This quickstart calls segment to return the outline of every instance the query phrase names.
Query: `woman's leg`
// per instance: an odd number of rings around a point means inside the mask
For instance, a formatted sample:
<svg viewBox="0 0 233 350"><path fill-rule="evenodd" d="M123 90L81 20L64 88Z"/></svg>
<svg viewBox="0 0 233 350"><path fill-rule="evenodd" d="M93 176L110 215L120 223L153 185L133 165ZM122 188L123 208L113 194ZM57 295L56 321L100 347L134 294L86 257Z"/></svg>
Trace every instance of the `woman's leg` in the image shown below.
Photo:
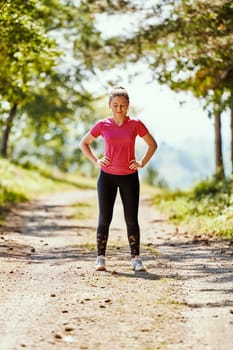
<svg viewBox="0 0 233 350"><path fill-rule="evenodd" d="M131 255L132 258L140 255L140 230L138 220L139 195L140 190L140 186L137 171L136 173L124 176L122 176L119 182L119 188L124 210L124 215L126 223L128 239L130 247Z"/></svg>
<svg viewBox="0 0 233 350"><path fill-rule="evenodd" d="M98 197L99 213L99 217L97 229L97 254L98 256L102 255L105 256L108 238L109 231L109 227L112 219L114 205L116 197L117 191L117 187L114 183L113 178L114 180L114 175L103 173L105 172L101 171L98 180L97 185Z"/></svg>

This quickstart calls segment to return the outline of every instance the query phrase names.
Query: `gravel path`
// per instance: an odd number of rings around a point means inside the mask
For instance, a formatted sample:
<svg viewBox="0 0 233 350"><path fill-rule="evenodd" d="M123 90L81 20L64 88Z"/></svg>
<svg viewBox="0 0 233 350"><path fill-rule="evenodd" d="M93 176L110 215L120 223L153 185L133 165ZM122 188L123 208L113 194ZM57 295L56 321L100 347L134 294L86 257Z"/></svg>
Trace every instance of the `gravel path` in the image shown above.
<svg viewBox="0 0 233 350"><path fill-rule="evenodd" d="M72 349L105 350L123 349L150 350L160 349L195 350L230 350L233 346L233 245L228 242L192 235L172 225L152 206L149 198L143 194L140 210L140 223L142 231L142 256L148 269L147 273L135 273L130 270L128 245L121 205L117 199L109 240L106 272L95 272L93 268L95 259L96 196L94 191L76 191L40 197L37 201L21 205L11 210L7 226L1 228L0 239L0 288L1 292L0 311L0 350L18 350L24 348L32 350L68 350ZM78 219L73 216L77 211L82 219Z"/></svg>

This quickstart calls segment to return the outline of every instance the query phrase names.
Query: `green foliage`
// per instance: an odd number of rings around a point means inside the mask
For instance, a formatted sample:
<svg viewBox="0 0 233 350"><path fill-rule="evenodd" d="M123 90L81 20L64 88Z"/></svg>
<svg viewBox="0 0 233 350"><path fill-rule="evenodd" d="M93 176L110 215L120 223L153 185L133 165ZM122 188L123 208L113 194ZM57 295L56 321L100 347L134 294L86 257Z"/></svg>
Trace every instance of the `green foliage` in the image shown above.
<svg viewBox="0 0 233 350"><path fill-rule="evenodd" d="M0 187L1 191L0 198L0 204L4 205L8 203L20 202L23 200L28 200L33 194L40 193L42 187L45 191L53 188L52 180L42 182L40 174L32 170L28 171L25 170L21 167L13 164L4 159L0 159Z"/></svg>
<svg viewBox="0 0 233 350"><path fill-rule="evenodd" d="M230 179L225 179L222 175L216 174L211 178L203 181L199 183L194 187L193 192L193 198L198 200L203 198L204 197L209 196L214 197L217 195L221 195L229 197L231 193L231 183Z"/></svg>
<svg viewBox="0 0 233 350"><path fill-rule="evenodd" d="M192 209L190 213L196 216L205 215L209 217L213 217L221 215L226 210L231 206L232 198L231 183L230 181L216 175L211 179L201 182L195 186L190 197L190 201L196 204Z"/></svg>
<svg viewBox="0 0 233 350"><path fill-rule="evenodd" d="M28 95L32 86L33 77L38 77L42 73L48 73L55 64L55 60L58 54L54 46L54 41L47 37L39 17L40 12L38 8L37 1L33 0L29 0L25 2L18 0L9 0L1 2L0 25L1 36L0 41L1 58L0 61L0 96L11 105L15 103L20 104Z"/></svg>
<svg viewBox="0 0 233 350"><path fill-rule="evenodd" d="M21 202L28 200L28 197L23 193L22 193L12 190L5 188L3 184L1 182L0 184L0 206L2 206L4 204L14 203Z"/></svg>
<svg viewBox="0 0 233 350"><path fill-rule="evenodd" d="M95 182L87 178L83 178L75 174L72 175L53 170L49 168L36 168L29 164L24 168L16 164L14 164L4 159L0 159L0 206L6 206L7 204L20 202L35 198L38 195L42 193L55 191L72 190L80 188L84 189L93 188L95 187Z"/></svg>
<svg viewBox="0 0 233 350"><path fill-rule="evenodd" d="M140 59L147 62L153 73L153 78L161 83L170 86L174 91L188 90L203 101L205 107L215 104L219 104L219 96L232 91L233 87L232 79L233 73L233 39L232 35L233 17L232 0L215 0L175 1L157 1L142 11L141 25L135 30L120 38L111 38L113 50L117 48L117 53L125 60L134 62ZM230 106L230 102L226 95L220 103L221 111Z"/></svg>
<svg viewBox="0 0 233 350"><path fill-rule="evenodd" d="M0 44L1 55L0 60L0 128L2 132L2 155L6 156L6 147L9 151L8 155L12 156L16 146L15 157L20 157L22 153L26 154L28 150L35 151L34 158L39 157L47 153L43 160L51 162L52 157L57 164L65 169L69 167L65 162L62 149L67 149L66 144L75 143L74 140L70 141L70 127L75 131L80 120L85 125L89 120L92 110L91 106L92 96L85 89L82 82L90 77L89 72L92 65L92 60L96 60L97 51L104 54L101 50L104 46L102 38L93 25L94 18L83 0L78 6L73 2L62 2L58 0L42 1L29 0L24 2L8 0L0 2L0 29L1 33ZM26 147L28 142L33 147ZM77 134L71 137L78 138Z"/></svg>
<svg viewBox="0 0 233 350"><path fill-rule="evenodd" d="M162 209L166 211L172 221L177 224L181 223L185 223L199 232L214 233L233 238L233 213L232 209L233 199L233 195L232 184L230 180L223 179L217 175L212 178L198 183L192 190L184 192L185 191L173 191L173 192L166 190L155 196L154 203Z"/></svg>
<svg viewBox="0 0 233 350"><path fill-rule="evenodd" d="M2 131L2 155L25 163L32 162L37 165L43 162L58 166L63 170L73 169L73 164L81 161L81 157L76 148L79 139L96 117L93 107L94 98L85 88L85 84L95 72L98 67L104 69L114 61L113 55L109 55L109 49L100 32L95 28L95 13L101 13L105 11L121 11L127 8L129 2L120 0L112 2L100 1L96 2L83 0L79 2L54 0L42 1L29 0L24 2L8 0L0 2L0 28L1 32L0 45L1 52L0 65L0 131Z"/></svg>

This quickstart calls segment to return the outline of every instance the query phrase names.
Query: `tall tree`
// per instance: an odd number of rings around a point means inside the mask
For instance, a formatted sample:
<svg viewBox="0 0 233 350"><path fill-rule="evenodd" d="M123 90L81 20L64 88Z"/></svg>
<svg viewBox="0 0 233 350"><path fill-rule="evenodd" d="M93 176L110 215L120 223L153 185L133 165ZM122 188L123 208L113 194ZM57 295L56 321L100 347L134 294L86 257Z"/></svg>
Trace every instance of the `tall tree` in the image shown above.
<svg viewBox="0 0 233 350"><path fill-rule="evenodd" d="M231 146L231 156L232 172L232 176L233 174L233 91L231 94L231 116L230 121L231 119L230 123L231 131L231 141L232 139Z"/></svg>
<svg viewBox="0 0 233 350"><path fill-rule="evenodd" d="M2 143L1 152L4 157L7 153L7 146L10 133L17 110L24 102L28 98L30 98L30 92L33 85L33 78L37 77L37 80L42 83L46 74L51 74L58 53L55 49L54 42L46 36L41 25L37 3L35 0L30 0L23 2L19 0L8 0L0 2L1 11L0 16L0 29L1 33L0 44L1 55L0 64L0 90L1 106L5 101L5 107L1 109L10 112L7 118L2 120Z"/></svg>

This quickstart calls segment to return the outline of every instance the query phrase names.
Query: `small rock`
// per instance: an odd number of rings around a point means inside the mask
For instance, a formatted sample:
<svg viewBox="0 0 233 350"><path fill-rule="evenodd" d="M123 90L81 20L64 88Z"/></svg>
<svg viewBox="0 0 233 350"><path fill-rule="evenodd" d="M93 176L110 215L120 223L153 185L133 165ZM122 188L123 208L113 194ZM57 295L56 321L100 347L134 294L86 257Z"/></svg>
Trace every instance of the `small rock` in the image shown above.
<svg viewBox="0 0 233 350"><path fill-rule="evenodd" d="M112 302L111 301L111 299L107 299L103 302L108 303Z"/></svg>
<svg viewBox="0 0 233 350"><path fill-rule="evenodd" d="M54 334L54 338L58 339L62 339L62 336L60 334L56 333Z"/></svg>
<svg viewBox="0 0 233 350"><path fill-rule="evenodd" d="M74 328L69 326L68 326L66 327L65 328L65 332L70 332L74 331Z"/></svg>

